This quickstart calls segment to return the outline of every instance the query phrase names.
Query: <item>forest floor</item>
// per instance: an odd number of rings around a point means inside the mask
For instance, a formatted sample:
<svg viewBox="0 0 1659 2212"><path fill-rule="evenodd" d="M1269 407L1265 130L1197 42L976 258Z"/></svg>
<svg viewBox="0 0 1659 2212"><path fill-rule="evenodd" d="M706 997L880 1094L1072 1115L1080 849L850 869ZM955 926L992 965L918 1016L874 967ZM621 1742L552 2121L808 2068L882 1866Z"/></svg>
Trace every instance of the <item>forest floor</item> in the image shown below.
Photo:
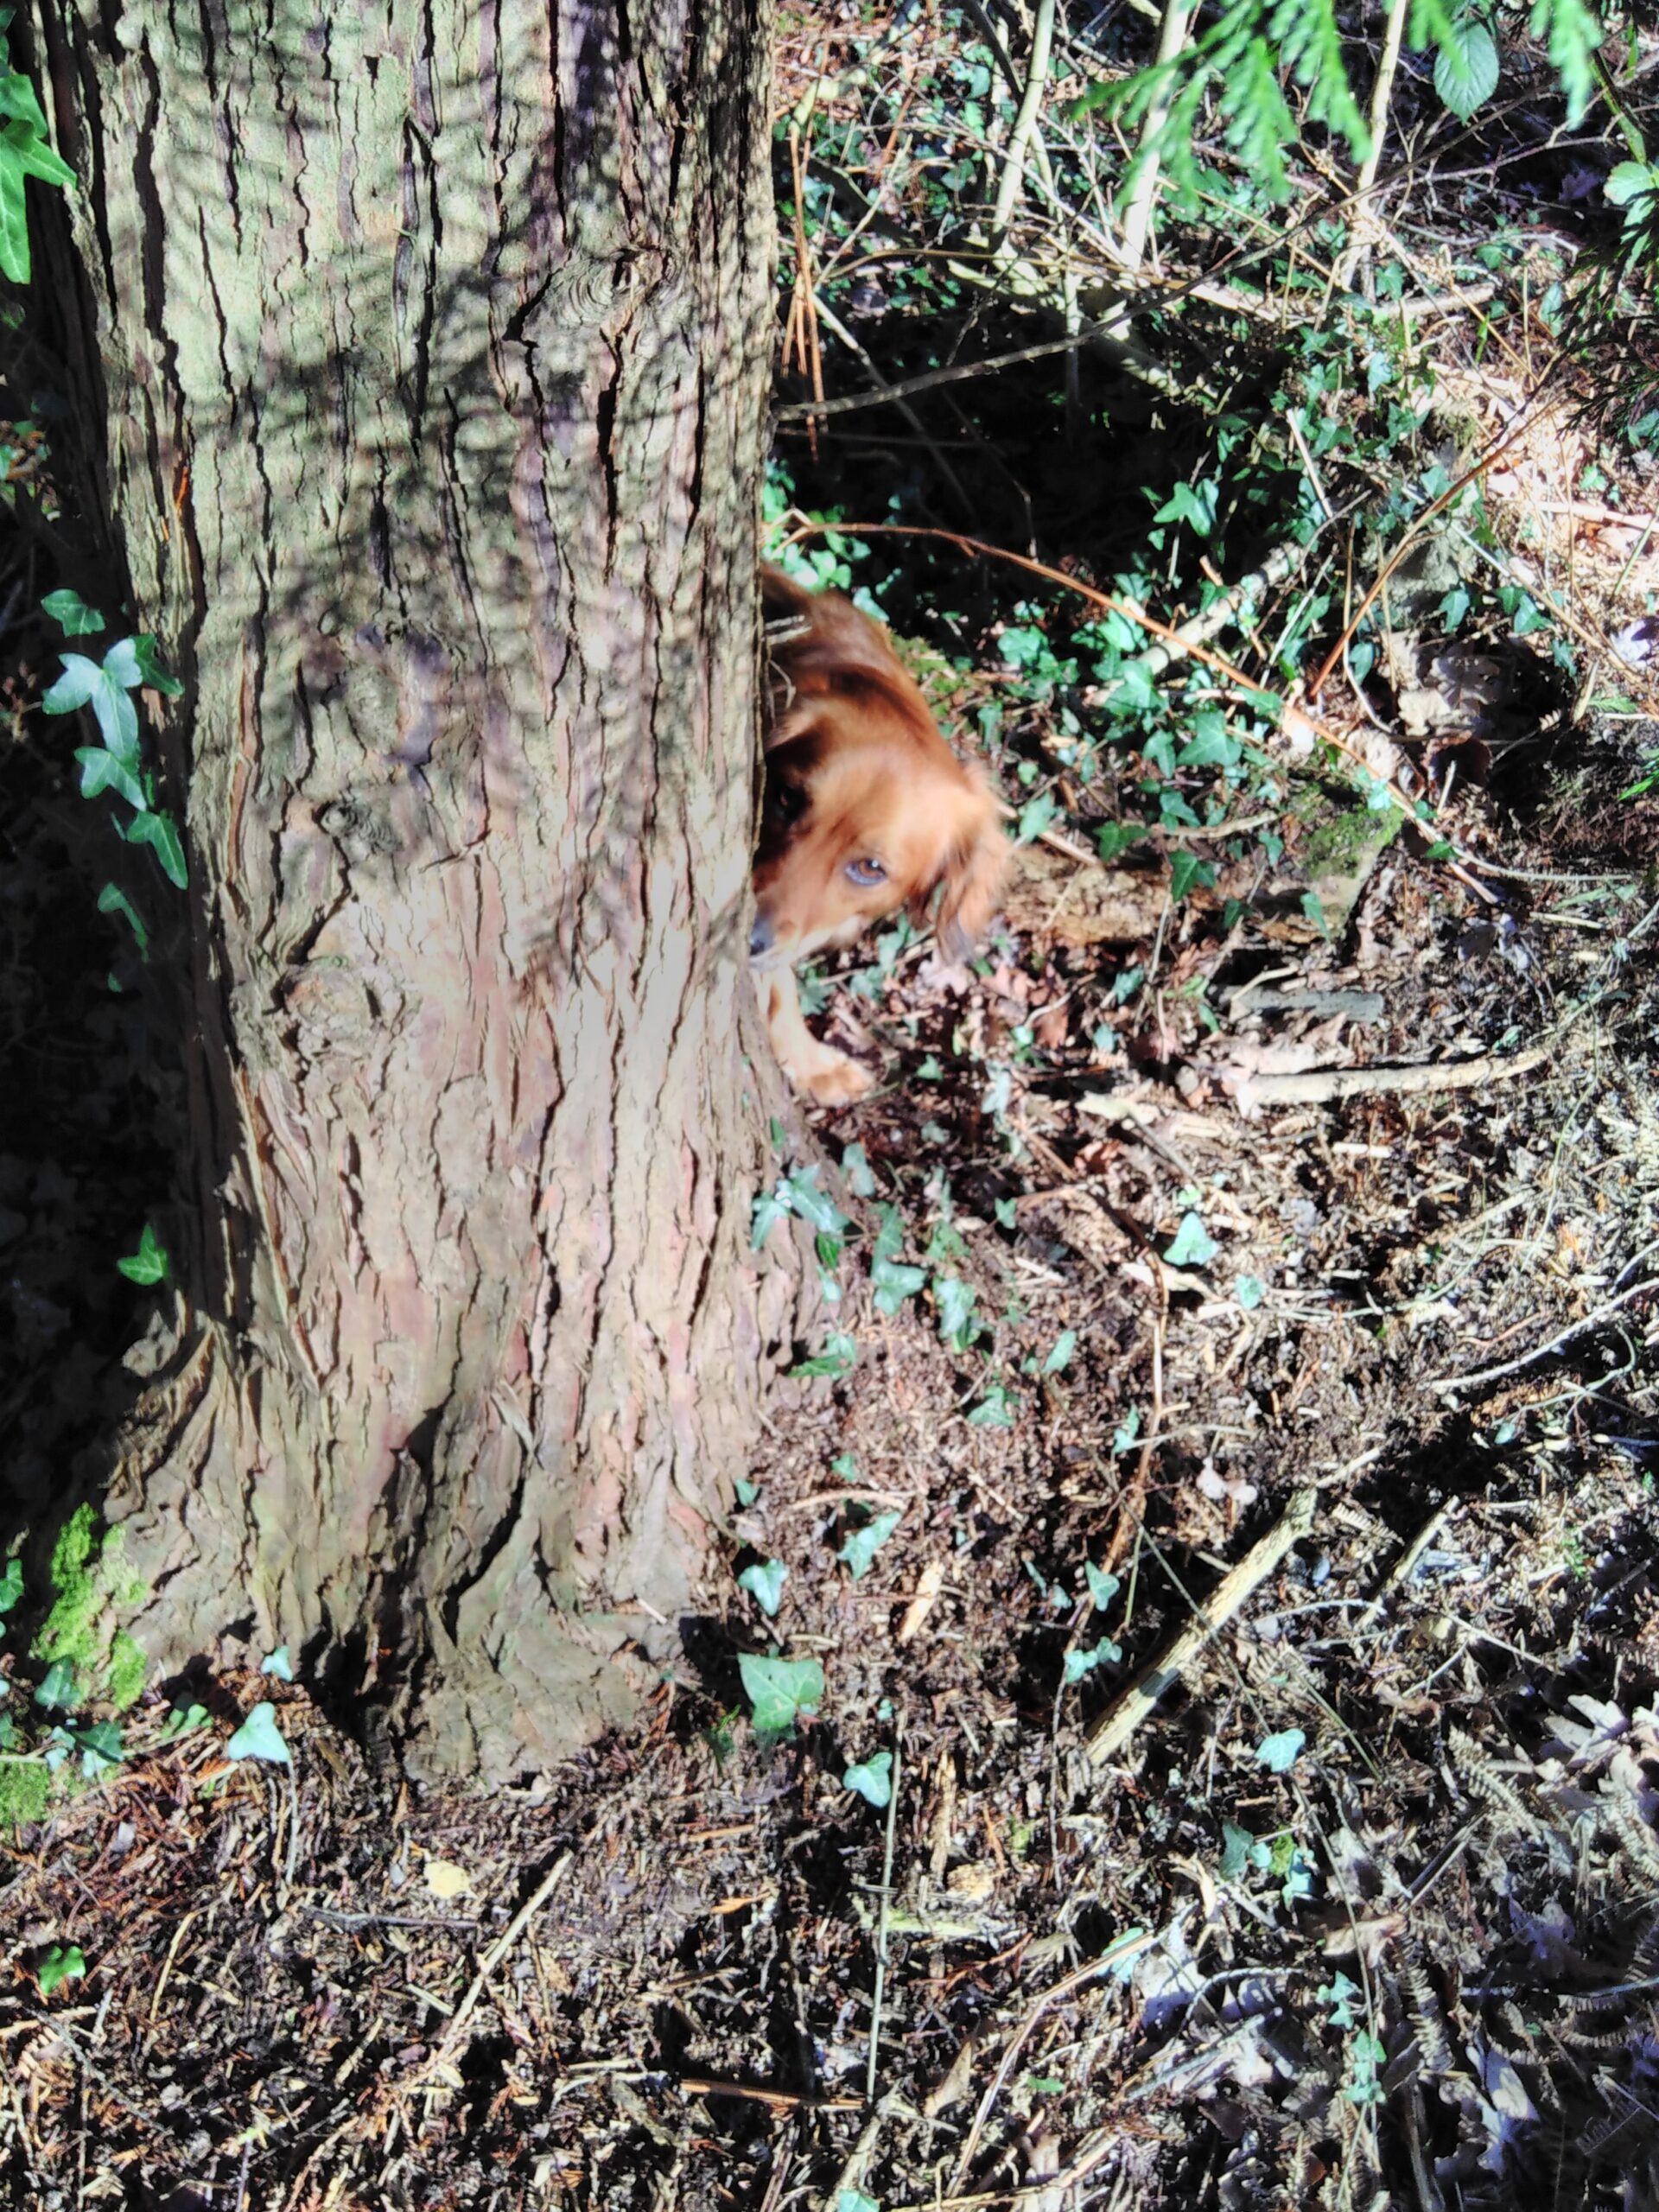
<svg viewBox="0 0 1659 2212"><path fill-rule="evenodd" d="M219 1683L226 1712L274 1700L292 1769L226 1759L222 1729L162 1742L163 1700L139 1709L122 1765L16 1830L0 1851L0 2188L11 2203L301 2212L382 2207L967 2212L967 2207L1569 2206L1659 2203L1659 792L1643 791L1659 726L1554 680L1547 634L1428 652L1404 636L1368 689L1332 687L1331 726L1359 745L1377 711L1442 800L1432 836L1357 801L1328 758L1249 787L1273 839L1233 822L1188 840L1212 875L1172 900L1167 835L1102 859L1058 772L985 961L949 969L922 943L855 948L827 982L820 1026L887 1070L874 1097L787 1132L781 1165L825 1156L852 1219L815 1375L787 1382L709 1580L687 1663L639 1724L548 1782L489 1799L388 1783L302 1689L254 1675ZM3 791L6 1058L0 1201L5 1317L19 1357L3 1407L14 1489L48 1497L142 1319L143 1298L112 1272L162 1176L133 1015L111 992L72 773L19 689ZM1593 646L1659 593L1652 469L1600 453L1597 497L1583 499L1584 437L1541 413L1486 485L1497 534L1555 573ZM918 655L949 728L988 733L1007 790L1054 758L1065 683L995 712L1045 621L971 571L1004 605ZM771 1745L748 1723L735 1658L776 1644L824 1669L817 1714ZM1501 412L1503 378L1469 369L1465 413ZM1440 345L1473 361L1477 314L1453 307ZM86 1971L43 1992L41 1961L73 1947ZM1161 1698L1130 1688L1177 1646ZM795 480L837 467L829 435Z"/></svg>

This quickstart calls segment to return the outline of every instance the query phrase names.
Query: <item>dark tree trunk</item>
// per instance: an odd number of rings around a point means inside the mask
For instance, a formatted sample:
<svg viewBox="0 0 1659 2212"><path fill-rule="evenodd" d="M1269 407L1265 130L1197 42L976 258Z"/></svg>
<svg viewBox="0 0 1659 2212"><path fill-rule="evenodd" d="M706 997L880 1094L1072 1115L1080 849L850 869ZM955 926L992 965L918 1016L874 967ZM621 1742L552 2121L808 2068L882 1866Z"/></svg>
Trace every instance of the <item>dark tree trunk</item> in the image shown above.
<svg viewBox="0 0 1659 2212"><path fill-rule="evenodd" d="M629 1706L686 1599L723 1485L749 1435L790 1284L755 1272L745 1236L770 1076L741 956L753 798L755 511L769 353L766 0L326 6L36 0L33 20L58 143L82 178L75 227L108 401L110 494L137 614L188 689L160 713L164 786L188 828L190 1172L176 1338L131 1430L106 1509L147 1591L128 1626L163 1664L215 1646L239 1623L387 1713L416 1772L541 1768Z"/></svg>

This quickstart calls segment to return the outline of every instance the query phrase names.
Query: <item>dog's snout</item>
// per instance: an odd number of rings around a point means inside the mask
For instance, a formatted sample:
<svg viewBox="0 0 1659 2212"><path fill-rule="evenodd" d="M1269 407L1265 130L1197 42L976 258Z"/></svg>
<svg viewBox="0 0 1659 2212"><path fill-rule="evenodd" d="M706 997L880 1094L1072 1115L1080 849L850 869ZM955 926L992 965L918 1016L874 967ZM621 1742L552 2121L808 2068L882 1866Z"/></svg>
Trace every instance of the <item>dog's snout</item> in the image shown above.
<svg viewBox="0 0 1659 2212"><path fill-rule="evenodd" d="M757 915L751 930L749 940L749 950L752 958L759 958L772 949L775 940L775 933L772 923L763 915Z"/></svg>

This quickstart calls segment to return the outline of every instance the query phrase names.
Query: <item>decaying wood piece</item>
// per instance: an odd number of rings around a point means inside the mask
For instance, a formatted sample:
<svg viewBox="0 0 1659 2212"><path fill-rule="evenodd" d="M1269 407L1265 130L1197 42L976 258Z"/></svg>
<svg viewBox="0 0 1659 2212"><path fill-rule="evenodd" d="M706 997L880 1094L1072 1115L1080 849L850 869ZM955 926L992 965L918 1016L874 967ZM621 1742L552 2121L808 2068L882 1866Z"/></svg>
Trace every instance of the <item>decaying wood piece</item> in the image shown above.
<svg viewBox="0 0 1659 2212"><path fill-rule="evenodd" d="M138 617L188 686L163 723L165 797L188 821L191 953L185 1013L193 1180L172 1237L188 1291L172 1349L132 1426L107 1503L144 1591L134 1631L163 1663L215 1647L232 1627L289 1645L334 1689L378 1700L419 1771L542 1768L628 1705L690 1591L701 1543L749 1430L787 1294L744 1249L766 1065L741 944L753 806L755 511L770 345L766 0L611 10L577 3L171 10L37 0L32 20L57 140L84 181L74 211L85 357L108 385L111 496Z"/></svg>

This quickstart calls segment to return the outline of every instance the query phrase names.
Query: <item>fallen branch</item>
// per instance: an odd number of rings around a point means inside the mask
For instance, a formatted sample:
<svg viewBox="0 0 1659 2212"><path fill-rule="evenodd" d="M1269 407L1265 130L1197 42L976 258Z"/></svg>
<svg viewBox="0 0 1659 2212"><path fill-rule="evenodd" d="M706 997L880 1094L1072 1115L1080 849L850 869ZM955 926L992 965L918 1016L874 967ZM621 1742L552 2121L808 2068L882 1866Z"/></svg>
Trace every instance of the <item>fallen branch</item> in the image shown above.
<svg viewBox="0 0 1659 2212"><path fill-rule="evenodd" d="M1548 1047L1537 1046L1512 1056L1484 1055L1458 1062L1373 1066L1240 1076L1238 1086L1242 1100L1272 1105L1319 1103L1377 1093L1416 1094L1471 1087L1524 1074L1551 1058Z"/></svg>
<svg viewBox="0 0 1659 2212"><path fill-rule="evenodd" d="M1164 1652L1090 1729L1087 1741L1089 1755L1100 1764L1117 1757L1170 1687L1194 1663L1207 1643L1276 1569L1291 1548L1312 1532L1319 1492L1312 1486L1297 1491L1277 1523L1224 1578L1192 1621L1173 1638Z"/></svg>

